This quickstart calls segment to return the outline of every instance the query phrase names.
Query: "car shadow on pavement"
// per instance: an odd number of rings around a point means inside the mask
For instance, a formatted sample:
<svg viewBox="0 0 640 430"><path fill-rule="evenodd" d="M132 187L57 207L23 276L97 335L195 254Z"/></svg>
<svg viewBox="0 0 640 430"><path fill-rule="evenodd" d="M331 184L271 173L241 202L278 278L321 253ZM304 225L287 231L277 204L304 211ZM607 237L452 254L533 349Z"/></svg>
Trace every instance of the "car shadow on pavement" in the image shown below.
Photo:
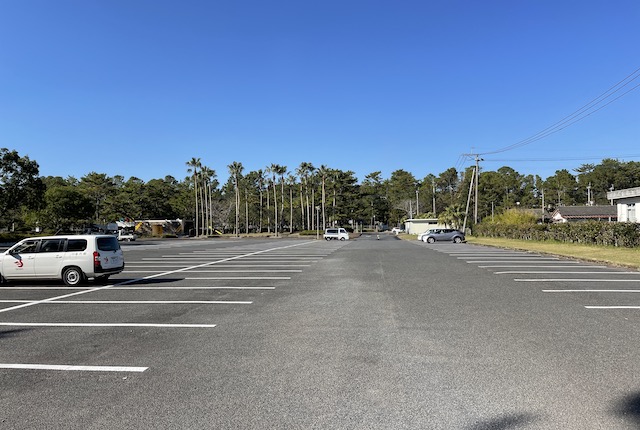
<svg viewBox="0 0 640 430"><path fill-rule="evenodd" d="M640 392L636 392L624 396L619 399L614 405L612 412L617 415L635 424L640 428Z"/></svg>
<svg viewBox="0 0 640 430"><path fill-rule="evenodd" d="M121 279L117 279L117 284L125 283L128 285L144 285L161 284L175 282L182 281L186 278L164 278L158 279L160 278L148 279L129 279L123 278Z"/></svg>
<svg viewBox="0 0 640 430"><path fill-rule="evenodd" d="M506 430L510 429L521 428L526 425L535 423L535 422L540 420L540 417L536 415L528 413L522 413L520 414L509 414L478 422L465 428L467 430Z"/></svg>
<svg viewBox="0 0 640 430"><path fill-rule="evenodd" d="M27 332L33 330L30 328L24 328L22 329L18 329L0 330L0 339L6 338L15 337L23 332Z"/></svg>

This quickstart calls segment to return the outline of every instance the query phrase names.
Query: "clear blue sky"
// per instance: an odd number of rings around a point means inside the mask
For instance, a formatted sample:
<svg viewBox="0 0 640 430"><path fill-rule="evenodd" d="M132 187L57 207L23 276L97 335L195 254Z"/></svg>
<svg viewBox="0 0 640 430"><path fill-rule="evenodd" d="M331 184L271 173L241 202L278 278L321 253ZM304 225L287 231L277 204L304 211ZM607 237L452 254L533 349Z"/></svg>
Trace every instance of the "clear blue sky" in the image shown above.
<svg viewBox="0 0 640 430"><path fill-rule="evenodd" d="M196 156L217 172L221 182L228 178L227 164L239 160L249 172L277 162L293 170L302 162L354 171L359 179L378 169L386 179L394 170L405 169L421 180L425 175L472 164L461 160L462 153L494 151L524 140L577 110L640 68L640 2L636 0L504 0L498 1L416 0L230 1L102 0L0 0L0 147L10 148L39 162L41 174L80 178L91 171L146 180L171 175L181 180L187 175L185 162ZM484 156L483 170L495 170L506 164L523 174L552 175L556 169L571 169L609 157L640 161L640 88L573 125L546 138L507 152Z"/></svg>

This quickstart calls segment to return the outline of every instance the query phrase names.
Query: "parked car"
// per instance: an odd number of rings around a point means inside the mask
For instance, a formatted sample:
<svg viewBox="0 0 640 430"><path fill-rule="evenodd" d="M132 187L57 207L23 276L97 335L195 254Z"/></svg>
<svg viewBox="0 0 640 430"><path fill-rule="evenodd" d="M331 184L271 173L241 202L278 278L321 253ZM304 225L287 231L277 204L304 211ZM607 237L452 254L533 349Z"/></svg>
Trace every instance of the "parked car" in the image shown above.
<svg viewBox="0 0 640 430"><path fill-rule="evenodd" d="M117 237L119 241L134 241L137 239L137 235L131 232L130 232L123 230L119 230L118 233Z"/></svg>
<svg viewBox="0 0 640 430"><path fill-rule="evenodd" d="M400 233L403 233L404 231L404 229L397 227L395 227L391 229L392 233L396 234L396 235Z"/></svg>
<svg viewBox="0 0 640 430"><path fill-rule="evenodd" d="M61 279L65 284L72 286L82 284L89 278L93 278L97 281L106 281L110 276L124 271L124 257L116 236L112 235L71 235L65 236L37 237L24 239L16 244L0 255L0 282L7 280Z"/></svg>
<svg viewBox="0 0 640 430"><path fill-rule="evenodd" d="M330 228L325 230L323 237L326 240L334 240L332 239L341 240L347 240L350 238L348 232L343 228Z"/></svg>
<svg viewBox="0 0 640 430"><path fill-rule="evenodd" d="M429 234L434 230L432 229L431 229L419 234L418 233L417 240L422 241L425 236Z"/></svg>
<svg viewBox="0 0 640 430"><path fill-rule="evenodd" d="M437 241L451 241L455 243L460 243L466 241L465 236L462 232L454 229L432 229L427 232L423 235L421 241L429 243L433 243Z"/></svg>

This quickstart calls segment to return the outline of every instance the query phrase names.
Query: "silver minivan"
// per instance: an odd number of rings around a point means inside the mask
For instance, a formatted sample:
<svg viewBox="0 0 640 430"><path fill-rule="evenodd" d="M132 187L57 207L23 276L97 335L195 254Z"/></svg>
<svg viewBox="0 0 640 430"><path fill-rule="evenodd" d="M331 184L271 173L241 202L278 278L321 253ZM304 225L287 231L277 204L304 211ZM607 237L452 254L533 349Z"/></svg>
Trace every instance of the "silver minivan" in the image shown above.
<svg viewBox="0 0 640 430"><path fill-rule="evenodd" d="M89 277L99 281L106 281L110 275L117 274L124 270L124 260L122 251L116 237L112 235L73 235L71 236L60 236L38 237L24 239L16 244L0 255L0 281L11 280L60 279L67 285L74 286L85 282Z"/></svg>

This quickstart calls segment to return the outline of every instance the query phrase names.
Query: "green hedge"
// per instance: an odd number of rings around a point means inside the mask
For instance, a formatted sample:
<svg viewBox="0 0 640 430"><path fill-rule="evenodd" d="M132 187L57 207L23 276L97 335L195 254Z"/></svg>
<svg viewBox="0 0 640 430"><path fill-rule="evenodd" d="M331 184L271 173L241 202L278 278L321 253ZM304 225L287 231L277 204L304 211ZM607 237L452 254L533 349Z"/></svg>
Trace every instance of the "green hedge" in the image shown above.
<svg viewBox="0 0 640 430"><path fill-rule="evenodd" d="M640 246L640 224L636 223L609 222L597 221L585 221L587 222L563 223L544 225L535 224L517 225L493 223L479 224L474 230L474 234L478 236L508 238L524 240L536 240L540 241L549 240L572 243L601 245L633 248Z"/></svg>

